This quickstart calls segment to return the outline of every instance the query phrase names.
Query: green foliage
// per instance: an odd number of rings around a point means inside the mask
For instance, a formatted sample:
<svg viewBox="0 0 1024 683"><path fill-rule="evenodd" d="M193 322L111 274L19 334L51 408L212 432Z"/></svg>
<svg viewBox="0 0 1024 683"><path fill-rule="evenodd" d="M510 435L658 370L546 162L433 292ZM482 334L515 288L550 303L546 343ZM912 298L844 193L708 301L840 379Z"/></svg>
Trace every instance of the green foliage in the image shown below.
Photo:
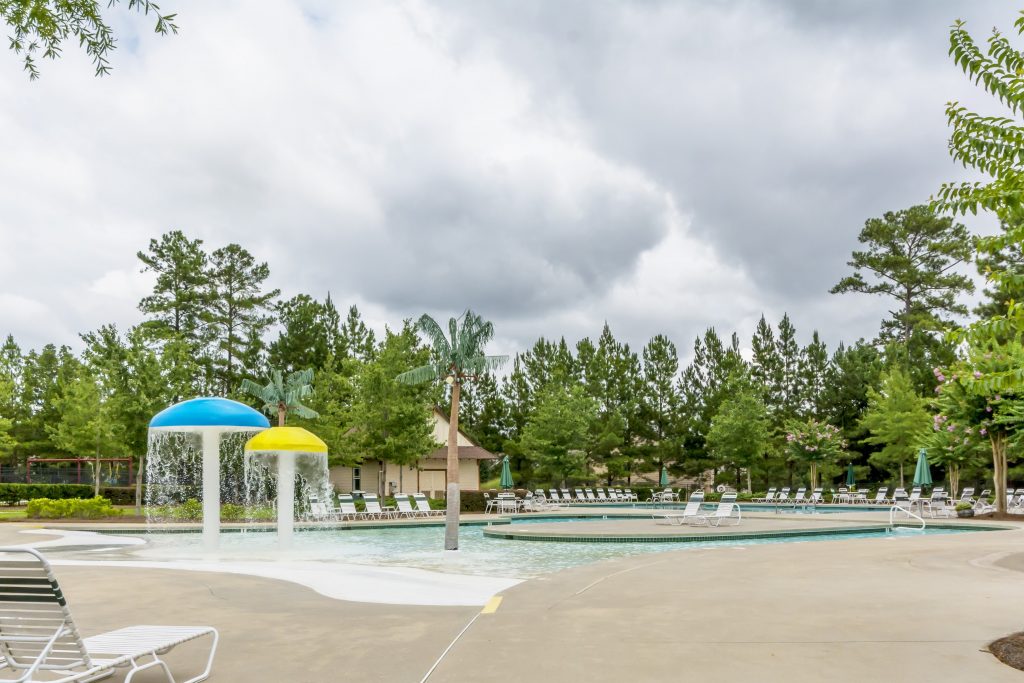
<svg viewBox="0 0 1024 683"><path fill-rule="evenodd" d="M241 388L243 392L256 398L263 403L262 409L269 415L278 417L278 426L284 426L289 411L303 418L314 419L320 415L302 402L313 393L312 383L315 374L312 368L306 369L292 372L285 378L281 370L273 369L267 384L262 386L248 379L242 379Z"/></svg>
<svg viewBox="0 0 1024 683"><path fill-rule="evenodd" d="M970 111L955 100L946 105L947 120L952 129L949 145L950 154L965 167L980 171L992 178L990 182L945 183L941 187L933 204L939 210L955 214L976 213L979 208L993 211L1002 216L1021 212L1024 183L1021 171L1021 161L1024 157L1024 128L1018 123L1024 107L1024 92L1021 75L1024 55L1012 47L1006 37L994 28L985 51L978 47L962 21L957 20L950 31L950 55L967 76L998 100L1015 118L1000 116L983 116ZM1018 34L1024 32L1024 11L1014 24Z"/></svg>
<svg viewBox="0 0 1024 683"><path fill-rule="evenodd" d="M927 411L925 399L917 395L908 374L897 366L883 375L881 389L868 391L869 404L861 425L872 434L864 442L884 446L879 452L872 454L869 460L873 466L891 473L898 472L902 486L905 466L913 466L921 440L931 425L931 419Z"/></svg>
<svg viewBox="0 0 1024 683"><path fill-rule="evenodd" d="M434 441L431 417L433 389L428 386L404 384L396 379L403 369L427 361L430 351L419 346L416 334L407 323L398 334L388 330L372 361L359 364L352 379L353 402L343 421L347 429L339 441L337 455L342 461L353 464L366 460L381 460L403 465L413 465L424 455L438 448L440 444Z"/></svg>
<svg viewBox="0 0 1024 683"><path fill-rule="evenodd" d="M882 218L869 218L857 239L868 248L863 251L854 251L849 264L855 271L832 288L831 293L857 292L883 296L896 300L898 306L891 319L883 321L880 336L882 340L895 339L908 343L915 330L931 331L943 329L949 322L948 315L966 315L967 308L956 300L959 294L973 292L973 283L968 277L955 271L955 266L971 258L971 248L966 226L955 224L951 218L937 216L928 206L914 206L905 210L885 213Z"/></svg>
<svg viewBox="0 0 1024 683"><path fill-rule="evenodd" d="M727 397L722 403L712 422L707 438L707 448L718 465L737 470L747 468L747 489L751 487L750 468L765 456L770 444L770 431L767 411L758 389L745 374L736 373L726 385Z"/></svg>
<svg viewBox="0 0 1024 683"><path fill-rule="evenodd" d="M793 460L805 462L810 465L810 482L813 489L817 484L817 467L830 464L845 453L846 443L838 427L812 418L807 420L795 420L788 423L786 437L786 455Z"/></svg>
<svg viewBox="0 0 1024 683"><path fill-rule="evenodd" d="M264 291L264 284L270 273L267 263L258 263L248 251L236 244L230 244L212 252L209 262L209 292L207 300L206 321L219 354L214 358L214 371L225 395L235 391L238 383L235 362L241 362L243 368L254 368L258 366L263 346L261 337L275 318L269 313L274 307L273 300L280 294L280 290Z"/></svg>
<svg viewBox="0 0 1024 683"><path fill-rule="evenodd" d="M486 356L482 350L494 335L494 325L467 309L462 318L450 318L447 334L433 318L425 314L417 321L415 329L425 336L433 350L431 362L400 374L397 378L399 382L413 384L435 379L445 380L450 378L454 384L473 379L487 371L497 369L507 358L503 356Z"/></svg>
<svg viewBox="0 0 1024 683"><path fill-rule="evenodd" d="M27 517L38 519L65 519L69 518L86 519L98 519L121 516L121 511L113 507L109 500L100 496L84 499L60 499L38 498L29 501L26 511Z"/></svg>
<svg viewBox="0 0 1024 683"><path fill-rule="evenodd" d="M329 357L345 358L346 350L340 335L340 316L329 295L323 304L306 294L300 294L278 305L277 312L281 329L277 339L269 344L268 351L268 362L272 367L281 368L283 372L288 373L311 367L318 371L324 367Z"/></svg>
<svg viewBox="0 0 1024 683"><path fill-rule="evenodd" d="M55 59L61 54L64 40L70 38L78 42L92 61L97 77L110 73L109 54L117 45L113 30L102 15L103 4L98 0L0 0L0 19L14 30L10 38L10 48L21 58L31 81L40 77L36 57ZM148 15L153 14L156 19L154 30L159 35L178 32L178 27L174 22L176 14L161 14L160 6L150 0L128 0L128 8ZM122 0L107 0L107 8L117 4Z"/></svg>
<svg viewBox="0 0 1024 683"><path fill-rule="evenodd" d="M532 461L538 476L564 485L564 480L584 474L586 462L586 441L590 426L597 414L597 404L578 385L567 388L552 385L539 396L537 406L526 425L522 436L521 443L525 455Z"/></svg>
<svg viewBox="0 0 1024 683"><path fill-rule="evenodd" d="M36 484L4 483L0 486L0 503L7 505L16 505L28 500L39 498L57 499L74 498L87 498L93 495L93 487L89 485L65 484Z"/></svg>

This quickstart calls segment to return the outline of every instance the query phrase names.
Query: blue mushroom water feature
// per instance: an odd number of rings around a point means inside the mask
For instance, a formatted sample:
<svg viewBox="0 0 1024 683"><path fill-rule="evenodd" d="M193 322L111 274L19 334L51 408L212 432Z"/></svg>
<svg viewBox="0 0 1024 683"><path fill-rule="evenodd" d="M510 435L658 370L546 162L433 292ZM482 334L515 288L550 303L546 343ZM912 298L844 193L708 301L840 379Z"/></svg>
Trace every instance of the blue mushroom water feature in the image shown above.
<svg viewBox="0 0 1024 683"><path fill-rule="evenodd" d="M259 432L269 427L269 422L264 415L240 402L218 397L202 397L181 402L162 411L153 417L149 426L151 434L179 432L198 434L201 440L202 466L202 503L203 539L206 549L216 549L219 544L221 498L220 463L220 447L222 434L236 432ZM153 457L152 438L149 458Z"/></svg>

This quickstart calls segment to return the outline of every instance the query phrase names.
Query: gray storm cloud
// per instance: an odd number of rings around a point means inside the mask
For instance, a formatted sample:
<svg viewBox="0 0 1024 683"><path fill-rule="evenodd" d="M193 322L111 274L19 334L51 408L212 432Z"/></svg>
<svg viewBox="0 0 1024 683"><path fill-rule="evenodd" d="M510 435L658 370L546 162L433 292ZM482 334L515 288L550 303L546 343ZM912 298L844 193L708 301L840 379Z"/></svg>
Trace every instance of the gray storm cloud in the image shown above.
<svg viewBox="0 0 1024 683"><path fill-rule="evenodd" d="M979 97L946 57L946 27L959 15L982 33L1015 17L1003 3L905 2L492 2L303 3L174 1L183 32L174 38L153 38L145 22L118 18L124 36L111 78L96 80L85 58L69 45L61 62L45 63L42 82L30 83L11 54L0 60L0 139L5 150L0 168L0 333L12 332L23 344L76 343L76 334L112 320L126 326L140 319L133 305L148 285L133 256L150 238L172 227L204 239L212 247L236 240L270 263L275 287L359 303L378 326L426 311L445 316L471 306L495 321L503 350L522 348L540 334L597 335L604 320L635 345L662 331L684 348L709 324L748 334L762 310L772 319L788 310L805 336L818 326L832 343L875 334L882 303L830 297L865 218L926 200L940 182L961 176L945 152L944 102Z"/></svg>

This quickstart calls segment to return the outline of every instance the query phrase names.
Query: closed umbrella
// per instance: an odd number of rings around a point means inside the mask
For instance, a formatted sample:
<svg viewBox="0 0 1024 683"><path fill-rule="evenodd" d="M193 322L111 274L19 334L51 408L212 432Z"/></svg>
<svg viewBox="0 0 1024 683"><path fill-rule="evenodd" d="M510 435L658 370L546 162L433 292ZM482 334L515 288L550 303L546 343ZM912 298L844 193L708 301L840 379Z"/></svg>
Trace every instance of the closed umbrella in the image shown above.
<svg viewBox="0 0 1024 683"><path fill-rule="evenodd" d="M925 449L920 449L917 464L915 471L913 483L914 486L932 486L932 479Z"/></svg>
<svg viewBox="0 0 1024 683"><path fill-rule="evenodd" d="M847 471L846 476L846 483L848 487L854 487L856 482L855 477L854 466L850 463L848 463Z"/></svg>
<svg viewBox="0 0 1024 683"><path fill-rule="evenodd" d="M509 459L507 455L502 459L502 469L500 479L500 484L503 489L508 490L513 488L514 484L511 472Z"/></svg>
<svg viewBox="0 0 1024 683"><path fill-rule="evenodd" d="M663 466L661 470L659 485L662 487L667 487L669 483L668 476L667 468Z"/></svg>

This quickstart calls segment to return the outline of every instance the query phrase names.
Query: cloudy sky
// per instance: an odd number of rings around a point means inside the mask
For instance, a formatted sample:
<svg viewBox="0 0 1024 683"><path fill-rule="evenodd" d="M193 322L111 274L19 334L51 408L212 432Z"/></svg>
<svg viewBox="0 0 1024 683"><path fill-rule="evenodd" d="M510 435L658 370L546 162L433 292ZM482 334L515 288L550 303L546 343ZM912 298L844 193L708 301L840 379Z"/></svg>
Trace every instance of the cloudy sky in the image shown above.
<svg viewBox="0 0 1024 683"><path fill-rule="evenodd" d="M0 334L13 333L24 348L51 342L78 345L77 334L111 321L126 327L140 320L135 303L151 287L134 254L163 231L177 228L215 248L236 241L270 264L273 287L358 304L376 328L424 312L445 318L470 306L497 324L497 351L520 351L538 336L595 336L606 319L616 334L639 345L658 332L671 336L684 354L707 325L748 336L762 311L773 321L788 311L804 338L816 327L830 343L874 336L886 305L863 296L827 294L842 274L864 219L926 201L942 181L968 177L947 156L944 102L954 99L990 107L947 58L948 25L959 16L982 38L995 24L1010 30L1016 12L1007 2L932 0L764 0L645 2L574 0L343 2L332 0L163 0L164 10L178 12L179 36L155 38L150 23L121 10L107 11L121 36L110 77L98 79L76 46L69 44L61 62L44 62L41 81L29 82L14 54L0 52ZM992 219L971 219L972 230L992 230Z"/></svg>

